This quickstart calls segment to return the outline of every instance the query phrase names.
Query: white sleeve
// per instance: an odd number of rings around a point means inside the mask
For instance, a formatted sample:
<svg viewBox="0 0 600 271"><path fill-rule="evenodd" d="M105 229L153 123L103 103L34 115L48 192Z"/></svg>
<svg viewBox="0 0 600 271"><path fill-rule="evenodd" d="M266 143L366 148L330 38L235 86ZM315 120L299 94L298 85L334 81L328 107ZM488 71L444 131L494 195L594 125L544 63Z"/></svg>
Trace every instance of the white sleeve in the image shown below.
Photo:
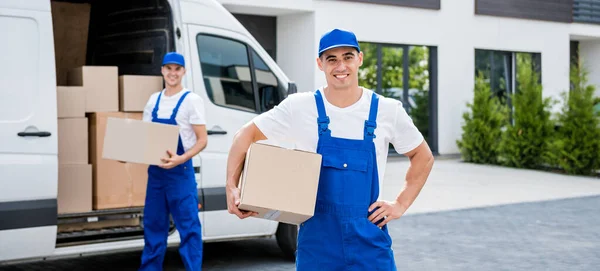
<svg viewBox="0 0 600 271"><path fill-rule="evenodd" d="M276 106L270 110L254 118L253 122L258 128L269 140L284 141L290 139L291 131L291 127L293 112L292 102L295 94L292 94L286 98Z"/></svg>
<svg viewBox="0 0 600 271"><path fill-rule="evenodd" d="M146 122L151 122L152 120L152 111L154 108L155 103L156 99L155 95L151 95L144 108L143 112L143 116L142 120Z"/></svg>
<svg viewBox="0 0 600 271"><path fill-rule="evenodd" d="M412 120L403 107L401 102L398 102L396 109L395 123L393 127L392 137L391 142L398 154L402 154L406 153L416 148L423 142L424 138L421 133L414 124Z"/></svg>
<svg viewBox="0 0 600 271"><path fill-rule="evenodd" d="M203 99L198 95L189 95L190 97L188 104L190 108L189 113L189 123L193 125L206 125L205 110Z"/></svg>

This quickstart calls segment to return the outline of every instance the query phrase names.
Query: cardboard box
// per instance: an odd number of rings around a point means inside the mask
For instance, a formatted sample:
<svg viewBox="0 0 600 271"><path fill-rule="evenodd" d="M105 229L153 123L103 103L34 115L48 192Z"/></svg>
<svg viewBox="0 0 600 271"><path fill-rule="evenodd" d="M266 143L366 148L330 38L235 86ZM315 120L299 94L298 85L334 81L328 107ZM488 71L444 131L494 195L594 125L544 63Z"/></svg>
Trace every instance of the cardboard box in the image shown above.
<svg viewBox="0 0 600 271"><path fill-rule="evenodd" d="M163 78L160 76L127 75L126 75L119 76L119 110L123 112L143 112L144 108L148 101L150 96L154 93L163 90Z"/></svg>
<svg viewBox="0 0 600 271"><path fill-rule="evenodd" d="M58 171L58 193L57 197L58 211L59 214L71 213L88 212L92 211L92 166L88 164L83 165L67 164L60 164Z"/></svg>
<svg viewBox="0 0 600 271"><path fill-rule="evenodd" d="M161 158L168 156L167 151L177 152L179 132L179 127L176 125L163 124L132 119L126 119L109 117L107 120L107 125L104 139L103 154L101 158L134 163L152 165L158 165L162 164Z"/></svg>
<svg viewBox="0 0 600 271"><path fill-rule="evenodd" d="M57 86L57 112L58 118L85 118L85 91L83 87L71 86Z"/></svg>
<svg viewBox="0 0 600 271"><path fill-rule="evenodd" d="M64 118L58 119L58 160L60 164L89 164L89 159L88 144L89 140L88 133L88 119L84 117L85 118Z"/></svg>
<svg viewBox="0 0 600 271"><path fill-rule="evenodd" d="M122 163L114 160L102 159L102 153L107 122L109 117L118 118L127 118L141 120L143 115L139 113L106 112L102 113L94 113L89 115L90 121L90 160L93 166L92 172L93 186L93 208L96 210L102 209L135 207L144 205L145 201L146 187L148 175L147 174L148 165L128 163Z"/></svg>
<svg viewBox="0 0 600 271"><path fill-rule="evenodd" d="M315 207L322 158L320 154L283 148L259 143L253 143L248 151L239 187L241 192L239 209L257 212L258 217L296 225L300 224L313 216Z"/></svg>
<svg viewBox="0 0 600 271"><path fill-rule="evenodd" d="M65 2L51 1L51 8L56 71L56 79L57 85L67 85L68 70L85 65L86 61L87 46L91 4L87 3L69 3Z"/></svg>
<svg viewBox="0 0 600 271"><path fill-rule="evenodd" d="M83 86L86 91L86 112L90 113L95 112L118 112L119 108L118 79L118 67L114 66L82 66L68 71L68 86Z"/></svg>

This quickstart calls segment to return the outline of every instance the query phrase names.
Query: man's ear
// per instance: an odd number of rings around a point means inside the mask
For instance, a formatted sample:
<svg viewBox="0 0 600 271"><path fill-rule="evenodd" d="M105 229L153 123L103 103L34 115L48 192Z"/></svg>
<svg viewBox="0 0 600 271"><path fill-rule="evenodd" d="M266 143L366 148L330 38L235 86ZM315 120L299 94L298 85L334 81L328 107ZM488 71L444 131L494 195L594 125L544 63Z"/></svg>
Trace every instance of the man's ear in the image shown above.
<svg viewBox="0 0 600 271"><path fill-rule="evenodd" d="M358 53L359 65L359 67L362 66L363 62L363 53L362 51Z"/></svg>
<svg viewBox="0 0 600 271"><path fill-rule="evenodd" d="M317 57L316 62L317 60L317 64L320 70L323 71L324 71L323 66L323 65L322 61L320 57Z"/></svg>

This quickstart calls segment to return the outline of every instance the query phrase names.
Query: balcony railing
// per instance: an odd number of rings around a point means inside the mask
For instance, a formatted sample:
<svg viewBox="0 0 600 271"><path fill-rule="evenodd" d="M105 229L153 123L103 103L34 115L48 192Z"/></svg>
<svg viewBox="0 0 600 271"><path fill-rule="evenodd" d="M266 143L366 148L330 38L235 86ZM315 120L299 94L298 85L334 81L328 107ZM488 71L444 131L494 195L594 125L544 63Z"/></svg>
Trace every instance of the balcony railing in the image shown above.
<svg viewBox="0 0 600 271"><path fill-rule="evenodd" d="M573 0L573 22L590 23L595 23L600 24L600 0Z"/></svg>

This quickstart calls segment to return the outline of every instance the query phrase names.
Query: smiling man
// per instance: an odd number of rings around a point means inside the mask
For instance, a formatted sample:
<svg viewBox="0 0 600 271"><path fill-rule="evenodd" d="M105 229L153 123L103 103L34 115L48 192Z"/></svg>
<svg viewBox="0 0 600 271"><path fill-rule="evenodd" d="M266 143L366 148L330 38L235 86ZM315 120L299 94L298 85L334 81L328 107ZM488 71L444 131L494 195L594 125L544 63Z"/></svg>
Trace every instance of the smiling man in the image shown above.
<svg viewBox="0 0 600 271"><path fill-rule="evenodd" d="M179 125L180 131L177 150L165 150L166 157L162 158L163 164L157 166L151 165L148 169L148 179L143 220L145 245L142 253L141 266L140 270L163 270L163 261L167 247L167 240L169 229L169 214L172 215L181 240L179 251L186 270L201 270L203 247L200 221L198 215L197 186L191 158L205 148L207 144L207 134L203 101L201 97L183 87L182 80L186 72L184 57L180 54L173 52L164 56L161 70L165 84L165 89L151 95L145 107L143 117L144 121L155 122L170 125Z"/></svg>
<svg viewBox="0 0 600 271"><path fill-rule="evenodd" d="M433 165L433 156L423 137L405 111L400 101L384 97L358 85L358 71L364 59L354 33L345 30L335 29L324 34L320 40L317 62L319 69L324 72L327 85L312 92L293 94L271 110L257 117L241 129L236 135L228 157L227 180L228 210L242 219L255 214L238 210L240 192L237 187L246 152L251 143L259 140L270 139L293 142L300 149L317 152L322 155L322 164L314 216L301 225L299 230L296 265L298 270L396 270L391 238L388 232L387 223L402 216L415 200L425 183ZM393 144L396 151L409 157L411 164L404 181L405 186L394 201L379 201L379 186L384 174L389 143Z"/></svg>

